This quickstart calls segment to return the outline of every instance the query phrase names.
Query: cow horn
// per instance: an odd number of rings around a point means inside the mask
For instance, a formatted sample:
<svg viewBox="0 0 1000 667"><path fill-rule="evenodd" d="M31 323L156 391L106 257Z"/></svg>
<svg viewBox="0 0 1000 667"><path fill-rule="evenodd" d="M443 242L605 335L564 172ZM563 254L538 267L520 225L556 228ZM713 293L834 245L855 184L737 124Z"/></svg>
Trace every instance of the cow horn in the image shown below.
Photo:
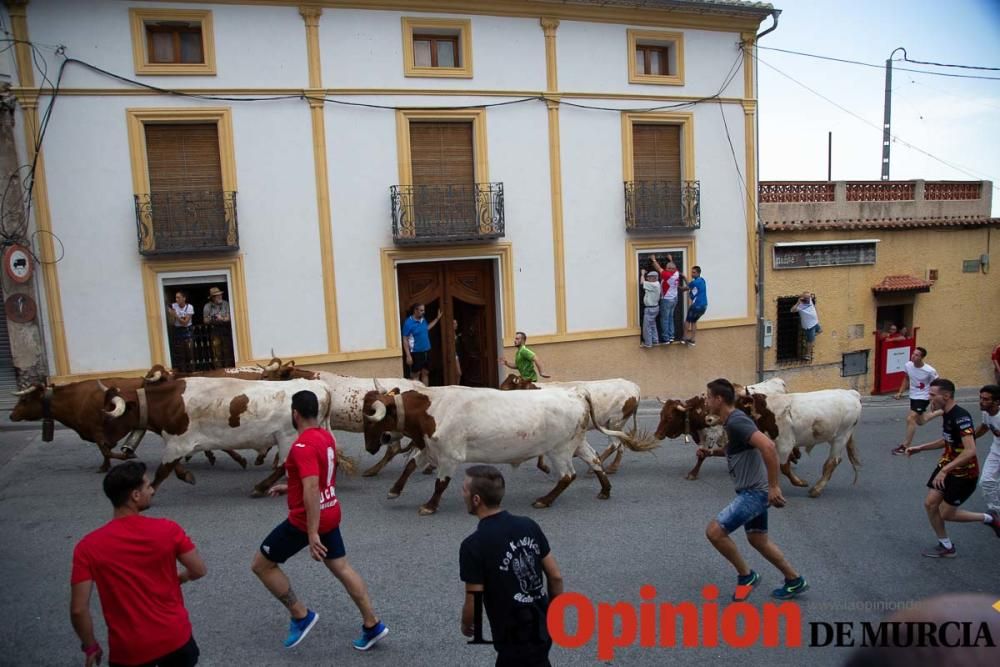
<svg viewBox="0 0 1000 667"><path fill-rule="evenodd" d="M659 402L660 404L664 404L664 405L668 402L657 395L656 398Z"/></svg>
<svg viewBox="0 0 1000 667"><path fill-rule="evenodd" d="M687 412L687 408L686 406L682 404L678 404L677 407L677 409L683 412Z"/></svg>
<svg viewBox="0 0 1000 667"><path fill-rule="evenodd" d="M32 385L27 388L19 391L12 392L12 395L18 397L26 396L36 391L39 387L36 385Z"/></svg>
<svg viewBox="0 0 1000 667"><path fill-rule="evenodd" d="M109 389L104 385L102 381L98 379L97 382L98 387L101 391L106 393Z"/></svg>
<svg viewBox="0 0 1000 667"><path fill-rule="evenodd" d="M111 400L115 407L112 410L104 412L110 417L115 418L121 417L125 413L126 407L125 400L119 396L114 396Z"/></svg>
<svg viewBox="0 0 1000 667"><path fill-rule="evenodd" d="M271 362L266 366L262 369L266 372L273 372L279 369L282 363L274 357Z"/></svg>
<svg viewBox="0 0 1000 667"><path fill-rule="evenodd" d="M377 401L373 404L372 408L374 412L372 415L365 414L365 417L368 421L377 423L383 420L386 415L386 406L381 401Z"/></svg>
<svg viewBox="0 0 1000 667"><path fill-rule="evenodd" d="M375 388L378 393L383 394L387 393L385 389L379 382L377 378L373 378L373 381Z"/></svg>
<svg viewBox="0 0 1000 667"><path fill-rule="evenodd" d="M151 383L158 383L162 379L163 371L158 369L152 372L144 378Z"/></svg>

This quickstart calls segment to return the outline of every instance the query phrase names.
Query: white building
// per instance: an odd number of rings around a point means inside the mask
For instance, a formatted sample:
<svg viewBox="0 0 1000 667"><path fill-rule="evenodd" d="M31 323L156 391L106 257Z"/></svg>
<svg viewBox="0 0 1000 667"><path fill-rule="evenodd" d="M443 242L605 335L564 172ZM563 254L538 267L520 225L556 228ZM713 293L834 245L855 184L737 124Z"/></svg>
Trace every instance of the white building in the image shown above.
<svg viewBox="0 0 1000 667"><path fill-rule="evenodd" d="M172 334L167 312L177 290L188 292L199 325L209 287L220 287L231 305L235 362L244 363L276 356L349 374L402 375L400 324L412 302L426 302L429 316L445 315L435 337L437 381L456 380L452 354L460 353L464 383L496 385L499 357L519 329L556 379L629 376L647 393L685 393L722 374L749 382L756 362L756 88L751 51L762 19L776 12L767 4L732 1L381 0L172 2L8 0L4 20L18 38L34 42L48 72L33 65L27 44L6 52L16 60L21 160L34 154L26 140L54 97L50 83L62 74L36 174L32 225L42 263L39 304L51 373L56 381L141 372L154 363L171 363ZM699 325L698 345L639 349L639 266L649 252L673 253L685 270L698 263L708 283L709 309ZM450 319L458 321L458 344L450 334Z"/></svg>

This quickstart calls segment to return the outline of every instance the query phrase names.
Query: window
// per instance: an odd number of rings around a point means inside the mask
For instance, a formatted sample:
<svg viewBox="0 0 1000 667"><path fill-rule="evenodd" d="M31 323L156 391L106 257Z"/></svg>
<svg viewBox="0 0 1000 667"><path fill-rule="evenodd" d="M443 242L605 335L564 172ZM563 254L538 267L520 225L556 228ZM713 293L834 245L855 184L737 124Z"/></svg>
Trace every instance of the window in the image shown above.
<svg viewBox="0 0 1000 667"><path fill-rule="evenodd" d="M683 34L674 32L631 30L627 31L628 41L628 59L629 83L637 83L668 85L684 85Z"/></svg>
<svg viewBox="0 0 1000 667"><path fill-rule="evenodd" d="M130 15L135 73L146 75L216 75L212 14L210 10L184 10L131 8Z"/></svg>
<svg viewBox="0 0 1000 667"><path fill-rule="evenodd" d="M165 313L176 301L176 296L179 292L193 311L190 327L176 327L170 318L165 316L164 321L166 328L171 367L187 372L205 371L217 368L230 368L235 366L235 357L232 325L233 319L232 306L229 301L231 292L226 274L205 274L161 279L161 287ZM222 293L222 302L215 305L217 314L214 322L206 317L206 309L212 298L209 291L217 287Z"/></svg>
<svg viewBox="0 0 1000 667"><path fill-rule="evenodd" d="M700 225L700 188L694 177L693 113L629 113L622 113L623 180L625 185L625 225L627 231L638 233L696 230Z"/></svg>
<svg viewBox="0 0 1000 667"><path fill-rule="evenodd" d="M406 77L439 77L472 78L472 43L471 21L467 19L429 19L409 17L402 17L404 73Z"/></svg>
<svg viewBox="0 0 1000 667"><path fill-rule="evenodd" d="M693 238L659 238L653 237L641 239L629 238L626 242L625 282L626 288L625 301L627 309L628 325L636 334L640 333L640 326L643 308L641 295L643 290L640 284L640 269L647 270L651 264L650 257L655 254L659 262L668 254L672 255L675 263L681 271L686 271L690 279L689 268L697 264L695 253L695 243ZM679 332L683 333L683 322L688 301L687 294L683 292L679 294L675 315L675 335Z"/></svg>
<svg viewBox="0 0 1000 667"><path fill-rule="evenodd" d="M777 298L776 336L777 340L776 346L777 362L791 362L804 360L806 353L805 340L800 323L800 315L796 312L791 312L791 308L798 302L799 295L782 297Z"/></svg>

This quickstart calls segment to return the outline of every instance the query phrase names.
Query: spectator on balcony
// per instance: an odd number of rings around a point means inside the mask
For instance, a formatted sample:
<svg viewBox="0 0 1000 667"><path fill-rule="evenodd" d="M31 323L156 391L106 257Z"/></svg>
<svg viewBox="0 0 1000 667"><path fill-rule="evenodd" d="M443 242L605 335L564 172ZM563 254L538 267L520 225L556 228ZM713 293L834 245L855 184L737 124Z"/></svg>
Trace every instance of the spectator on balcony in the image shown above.
<svg viewBox="0 0 1000 667"><path fill-rule="evenodd" d="M686 345L693 346L697 345L695 339L698 320L703 316L707 309L707 285L701 274L701 267L695 265L692 269L692 277L690 281L681 273L680 280L686 284L679 287L679 291L687 291L691 302L686 319L686 336L683 341Z"/></svg>
<svg viewBox="0 0 1000 667"><path fill-rule="evenodd" d="M178 290L175 295L175 301L168 310L168 319L172 325L173 337L173 365L183 371L188 372L192 371L193 349L193 340L192 331L194 310L192 305L188 303L186 293Z"/></svg>
<svg viewBox="0 0 1000 667"><path fill-rule="evenodd" d="M425 304L414 304L411 310L411 314L404 322L402 330L404 358L410 369L410 375L411 379L420 381L425 385L429 386L431 345L429 335L429 331L435 327L442 316L442 312L429 324L424 317L425 309Z"/></svg>
<svg viewBox="0 0 1000 667"><path fill-rule="evenodd" d="M657 318L661 308L661 290L657 272L650 270L645 275L645 279L642 283L643 291L643 301L642 338L641 347L648 348L658 345L660 341L657 330Z"/></svg>
<svg viewBox="0 0 1000 667"><path fill-rule="evenodd" d="M667 254L665 269L658 262L654 254L652 258L652 264L660 276L662 291L659 306L659 313L658 320L660 341L666 344L673 343L675 336L674 312L676 308L681 276L674 262L671 254Z"/></svg>
<svg viewBox="0 0 1000 667"><path fill-rule="evenodd" d="M913 337L908 327L904 326L900 328L899 333L902 339L909 339Z"/></svg>
<svg viewBox="0 0 1000 667"><path fill-rule="evenodd" d="M819 322L818 315L815 304L815 294L810 292L804 292L800 297L796 304L792 306L791 312L800 314L800 324L805 338L806 346L806 352L804 358L807 361L811 361L813 356L813 349L816 337L822 330Z"/></svg>
<svg viewBox="0 0 1000 667"><path fill-rule="evenodd" d="M210 332L213 363L214 368L223 368L229 365L231 357L231 332L230 325L231 319L229 303L223 299L224 292L216 286L209 288L209 300L203 308L203 322L210 327Z"/></svg>
<svg viewBox="0 0 1000 667"><path fill-rule="evenodd" d="M904 339L907 337L899 330L898 330L895 324L890 324L886 331L880 333L879 337L884 341L895 341Z"/></svg>

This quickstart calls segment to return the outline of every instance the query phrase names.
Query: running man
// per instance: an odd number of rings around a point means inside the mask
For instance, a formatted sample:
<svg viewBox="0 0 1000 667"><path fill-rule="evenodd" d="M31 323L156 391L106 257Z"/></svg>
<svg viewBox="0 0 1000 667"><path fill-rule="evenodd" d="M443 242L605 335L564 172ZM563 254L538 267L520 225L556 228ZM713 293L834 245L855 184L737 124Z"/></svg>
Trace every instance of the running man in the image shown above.
<svg viewBox="0 0 1000 667"><path fill-rule="evenodd" d="M505 358L501 358L500 363L507 368L517 370L521 378L533 382L538 381L539 376L547 379L552 376L544 374L540 361L535 353L526 346L526 341L527 337L524 332L518 331L515 336L515 345L517 349L514 364L509 363Z"/></svg>
<svg viewBox="0 0 1000 667"><path fill-rule="evenodd" d="M924 361L927 355L926 349L922 347L916 347L912 352L910 361L906 363L904 368L905 376L902 385L895 395L896 401L901 398L903 392L908 389L910 404L910 411L907 417L906 435L904 441L891 451L893 455L904 455L913 440L917 425L923 425L940 415L940 411L926 412L930 402L929 389L933 381L939 377L937 371L929 364Z"/></svg>
<svg viewBox="0 0 1000 667"><path fill-rule="evenodd" d="M989 525L1000 539L1000 516L994 513L976 513L957 509L961 504L970 497L975 490L979 472L975 446L973 421L970 414L954 401L955 386L950 380L939 378L930 384L930 401L934 409L943 411L943 434L941 438L932 442L906 448L907 457L925 450L945 448L927 484L929 490L924 502L929 521L938 539L938 544L930 550L922 553L925 558L954 558L957 550L947 534L945 522L977 522Z"/></svg>
<svg viewBox="0 0 1000 667"><path fill-rule="evenodd" d="M724 451L699 447L697 454L700 460L707 456L725 455L730 474L735 484L737 497L710 522L706 530L706 536L712 544L737 570L737 587L733 600L744 600L760 579L760 575L750 568L740 553L730 534L742 526L751 545L784 575L784 584L771 592L776 599L792 599L809 589L809 583L792 568L778 547L768 539L768 505L779 508L785 505L778 478L779 464L776 448L772 440L758 429L750 417L735 407L735 389L730 381L719 378L707 384L706 408L722 420L729 441Z"/></svg>
<svg viewBox="0 0 1000 667"><path fill-rule="evenodd" d="M340 530L341 508L335 492L336 444L332 434L318 426L318 399L312 391L300 391L292 396L292 421L299 434L285 461L287 483L273 485L269 491L272 496L287 493L289 514L264 540L254 558L251 569L264 585L288 610L291 616L288 634L284 642L285 648L292 648L303 640L318 620L318 615L297 598L287 576L278 565L308 546L312 560L322 561L343 586L361 613L363 624L360 636L351 643L355 649L366 651L388 634L388 629L374 613L365 583L348 562Z"/></svg>

